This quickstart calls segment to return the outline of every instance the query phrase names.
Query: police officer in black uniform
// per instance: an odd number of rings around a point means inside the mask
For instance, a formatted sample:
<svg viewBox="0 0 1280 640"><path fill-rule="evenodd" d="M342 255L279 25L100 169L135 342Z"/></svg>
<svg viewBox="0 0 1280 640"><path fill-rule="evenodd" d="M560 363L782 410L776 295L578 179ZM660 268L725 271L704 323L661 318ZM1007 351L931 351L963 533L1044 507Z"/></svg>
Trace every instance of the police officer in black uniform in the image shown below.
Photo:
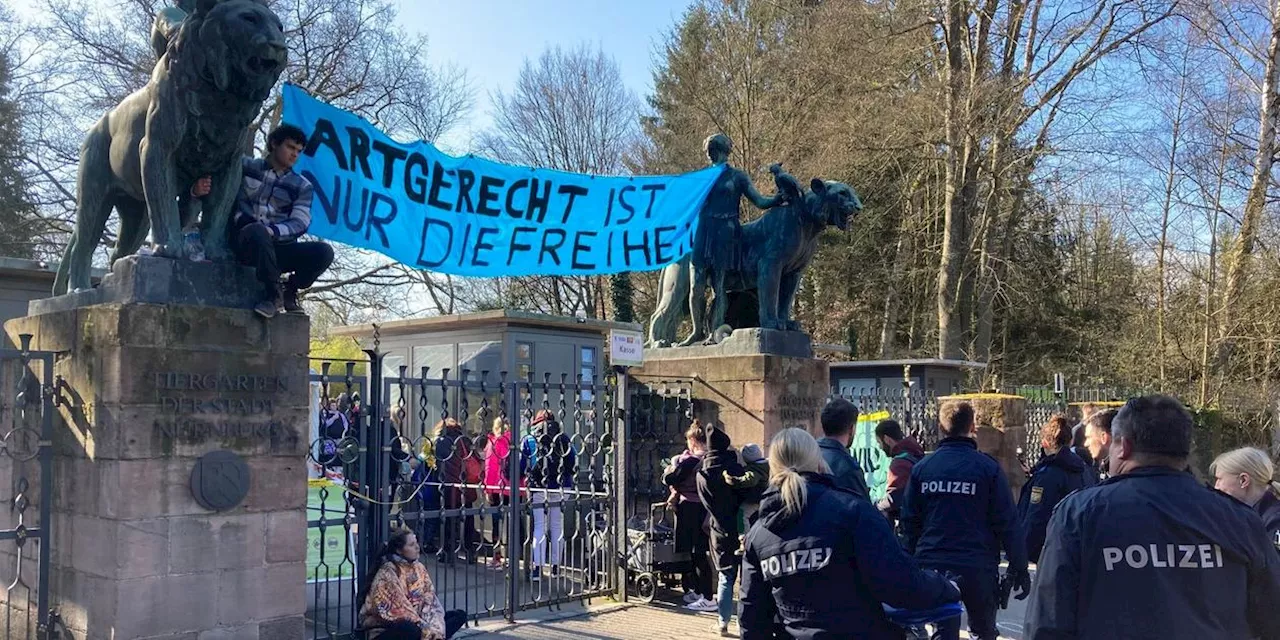
<svg viewBox="0 0 1280 640"><path fill-rule="evenodd" d="M983 640L995 640L998 603L1000 551L1002 546L1008 558L1007 576L1019 592L1019 598L1025 597L1030 585L1023 537L1020 533L1011 489L1003 471L995 459L977 450L973 407L967 402L948 402L941 407L939 418L944 437L937 450L915 465L905 495L902 510L902 526L907 548L924 567L946 571L958 576L971 634ZM954 640L959 637L959 618L940 623L937 637Z"/></svg>
<svg viewBox="0 0 1280 640"><path fill-rule="evenodd" d="M838 486L829 475L816 441L802 429L790 428L778 433L769 447L770 485L762 500L758 520L746 536L742 568L740 627L743 640L770 640L789 637L810 640L901 639L904 632L886 618L881 602L901 609L926 610L956 602L961 597L955 585L935 572L920 570L898 544L885 518L867 501L852 491Z"/></svg>
<svg viewBox="0 0 1280 640"><path fill-rule="evenodd" d="M1177 400L1163 395L1131 399L1113 419L1109 460L1112 476L1099 485L1068 496L1052 516L1032 595L1027 609L1024 631L1027 640L1122 638L1127 640L1181 638L1280 639L1280 561L1267 540L1257 513L1233 498L1203 486L1185 470L1191 447L1192 418Z"/></svg>

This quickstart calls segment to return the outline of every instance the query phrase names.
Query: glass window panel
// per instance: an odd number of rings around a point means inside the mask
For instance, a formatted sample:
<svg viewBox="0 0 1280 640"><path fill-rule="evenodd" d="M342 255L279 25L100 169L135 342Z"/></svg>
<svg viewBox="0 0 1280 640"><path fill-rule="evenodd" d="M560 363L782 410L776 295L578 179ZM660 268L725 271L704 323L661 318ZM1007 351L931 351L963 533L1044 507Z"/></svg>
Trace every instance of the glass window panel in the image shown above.
<svg viewBox="0 0 1280 640"><path fill-rule="evenodd" d="M485 341L487 342L458 343L459 376L463 368L471 371L469 379L478 382L482 371L489 371L489 382L496 383L498 374L502 368L502 343L498 341Z"/></svg>
<svg viewBox="0 0 1280 640"><path fill-rule="evenodd" d="M457 366L454 356L454 345L450 344L426 345L413 347L413 365L410 377L416 378L421 376L421 370L423 366L429 367L428 378L438 380L442 375L442 371L446 368L456 370Z"/></svg>
<svg viewBox="0 0 1280 640"><path fill-rule="evenodd" d="M581 367L582 383L584 389L580 392L581 401L584 405L590 403L594 397L593 391L584 387L589 387L594 384L595 374L595 367L585 366Z"/></svg>

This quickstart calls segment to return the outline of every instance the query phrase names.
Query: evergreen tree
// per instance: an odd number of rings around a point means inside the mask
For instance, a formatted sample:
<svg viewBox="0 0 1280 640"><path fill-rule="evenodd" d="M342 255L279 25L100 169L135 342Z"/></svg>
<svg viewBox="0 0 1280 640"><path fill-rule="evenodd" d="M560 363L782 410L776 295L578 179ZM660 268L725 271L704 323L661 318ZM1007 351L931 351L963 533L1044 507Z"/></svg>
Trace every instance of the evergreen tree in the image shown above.
<svg viewBox="0 0 1280 640"><path fill-rule="evenodd" d="M32 258L34 253L33 222L36 216L21 166L24 151L20 126L21 111L10 95L11 68L8 60L0 55L0 256L7 257Z"/></svg>

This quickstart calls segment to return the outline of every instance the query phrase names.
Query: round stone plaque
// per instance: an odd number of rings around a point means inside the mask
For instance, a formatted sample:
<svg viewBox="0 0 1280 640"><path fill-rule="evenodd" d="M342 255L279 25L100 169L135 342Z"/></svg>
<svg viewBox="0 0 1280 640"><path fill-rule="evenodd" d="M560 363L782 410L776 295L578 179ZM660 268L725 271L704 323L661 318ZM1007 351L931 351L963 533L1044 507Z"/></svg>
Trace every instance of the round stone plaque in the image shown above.
<svg viewBox="0 0 1280 640"><path fill-rule="evenodd" d="M197 460L191 476L191 490L195 499L202 507L214 511L225 511L238 505L247 495L250 485L250 470L243 458L234 452L226 450L209 452Z"/></svg>

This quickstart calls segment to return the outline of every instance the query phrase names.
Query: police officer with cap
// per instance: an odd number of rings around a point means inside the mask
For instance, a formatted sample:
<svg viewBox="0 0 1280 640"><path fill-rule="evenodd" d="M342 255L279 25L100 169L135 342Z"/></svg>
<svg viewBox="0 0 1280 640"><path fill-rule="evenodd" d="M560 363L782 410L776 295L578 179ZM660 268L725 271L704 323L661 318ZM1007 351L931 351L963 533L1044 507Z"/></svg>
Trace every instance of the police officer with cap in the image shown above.
<svg viewBox="0 0 1280 640"><path fill-rule="evenodd" d="M1036 640L1107 638L1141 639L1190 638L1280 638L1280 559L1270 545L1257 514L1233 498L1203 486L1185 470L1191 447L1192 418L1177 400L1162 395L1130 399L1113 420L1109 454L1112 478L1066 497L1052 516L1024 626L1025 639Z"/></svg>
<svg viewBox="0 0 1280 640"><path fill-rule="evenodd" d="M941 406L939 419L944 438L934 452L915 465L905 493L901 519L907 550L913 553L921 566L948 572L959 577L959 586L973 636L985 640L997 639L996 618L998 606L1000 552L1002 547L1008 557L1007 577L1018 591L1020 599L1025 597L1030 586L1024 540L1019 530L1013 496L1005 474L995 459L977 449L973 407L967 402L948 402ZM952 640L959 638L960 619L956 618L940 624L937 637Z"/></svg>

